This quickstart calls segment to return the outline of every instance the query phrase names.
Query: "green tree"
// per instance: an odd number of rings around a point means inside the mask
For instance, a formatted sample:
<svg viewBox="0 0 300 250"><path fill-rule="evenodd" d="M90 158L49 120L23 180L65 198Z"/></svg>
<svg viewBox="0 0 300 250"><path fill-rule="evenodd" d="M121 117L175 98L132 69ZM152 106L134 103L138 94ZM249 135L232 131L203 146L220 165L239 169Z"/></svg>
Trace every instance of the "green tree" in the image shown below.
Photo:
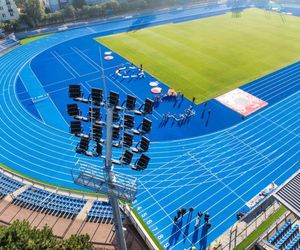
<svg viewBox="0 0 300 250"><path fill-rule="evenodd" d="M67 19L73 19L71 20L75 19L76 15L76 9L73 7L75 6L69 5L67 6L63 9L63 16Z"/></svg>
<svg viewBox="0 0 300 250"><path fill-rule="evenodd" d="M86 0L73 0L73 5L76 9L80 9L81 8L86 4L85 1Z"/></svg>
<svg viewBox="0 0 300 250"><path fill-rule="evenodd" d="M46 226L43 229L31 228L30 224L26 221L21 221L23 222L17 220L9 226L0 228L0 249L3 250L9 249L20 250L36 250L40 249L49 250L92 250L94 246L90 243L88 235L78 236L71 236L68 240L64 241L58 239L54 237L51 229Z"/></svg>
<svg viewBox="0 0 300 250"><path fill-rule="evenodd" d="M22 0L22 7L27 20L28 25L33 26L31 27L36 27L42 19L44 14L44 10L39 0Z"/></svg>

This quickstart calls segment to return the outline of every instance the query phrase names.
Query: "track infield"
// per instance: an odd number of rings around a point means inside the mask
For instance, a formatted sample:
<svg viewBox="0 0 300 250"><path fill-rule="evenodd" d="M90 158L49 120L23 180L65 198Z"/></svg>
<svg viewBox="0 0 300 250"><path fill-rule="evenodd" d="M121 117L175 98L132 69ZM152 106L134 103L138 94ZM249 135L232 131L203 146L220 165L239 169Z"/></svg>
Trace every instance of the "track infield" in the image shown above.
<svg viewBox="0 0 300 250"><path fill-rule="evenodd" d="M187 98L191 99L195 96L197 103L213 98L245 84L251 81L299 60L300 56L300 18L256 9L247 9L241 13L240 17L233 17L232 13L181 23L173 23L161 26L131 31L124 33L103 37L96 39L101 43L130 61L137 65L143 64L146 71L169 86L184 93Z"/></svg>

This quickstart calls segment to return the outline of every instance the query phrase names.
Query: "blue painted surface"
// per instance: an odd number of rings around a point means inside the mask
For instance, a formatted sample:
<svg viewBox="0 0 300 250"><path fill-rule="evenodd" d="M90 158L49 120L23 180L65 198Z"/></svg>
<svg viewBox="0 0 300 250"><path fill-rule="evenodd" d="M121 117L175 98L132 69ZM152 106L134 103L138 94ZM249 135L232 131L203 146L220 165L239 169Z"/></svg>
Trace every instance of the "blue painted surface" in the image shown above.
<svg viewBox="0 0 300 250"><path fill-rule="evenodd" d="M300 157L300 96L298 76L297 70L299 65L297 63L247 85L243 89L269 101L268 106L240 123L240 117L233 112L213 101L207 104L213 111L212 119L206 131L201 118L202 104L196 107L199 116L184 127L170 129L170 124L151 135L156 142L152 143L150 151L151 163L147 170L142 173L119 167L115 169L139 178L139 194L134 206L156 236L166 249L183 249L195 244L198 249L203 249L233 224L236 220L236 213L242 210L248 211L244 204L273 181L278 185L282 183L300 167L296 164ZM66 132L40 122L25 111L16 94L16 89L20 89L16 80L22 67L32 60L32 69L43 85L44 90L48 93L60 109L61 114L65 117L65 104L70 101L67 97L66 88L69 83L79 82L88 89L98 84L99 73L93 71L99 64L97 49L100 45L90 39L98 35L97 31L116 32L116 27L122 26L123 31L135 20L131 20L110 25L101 25L92 29L79 29L51 36L18 48L0 59L0 161L24 174L55 184L71 188L81 188L74 184L70 172L79 157L73 152L78 140ZM110 75L114 69L106 71L109 89L120 89L122 96L131 91L139 96L142 100L149 95L149 91L142 91L152 79L149 75L145 80L137 82L112 83ZM196 211L210 211L212 228L206 231L203 225L203 217L199 229L195 228ZM194 207L195 211L189 219L187 215L176 226L172 222L177 210L182 207ZM179 107L173 108L174 103L167 102L160 105L156 111L162 113L172 108L176 113ZM80 66L74 63L68 53L83 57ZM95 159L84 159L92 163L102 165L102 161ZM51 71L37 65L43 61ZM116 54L115 62L122 63L123 59ZM189 100L184 100L180 109L190 104ZM104 69L112 67L112 62L105 62ZM47 59L51 52L56 55ZM180 140L169 140L180 136ZM86 70L81 68L87 64ZM161 83L164 89L168 88Z"/></svg>

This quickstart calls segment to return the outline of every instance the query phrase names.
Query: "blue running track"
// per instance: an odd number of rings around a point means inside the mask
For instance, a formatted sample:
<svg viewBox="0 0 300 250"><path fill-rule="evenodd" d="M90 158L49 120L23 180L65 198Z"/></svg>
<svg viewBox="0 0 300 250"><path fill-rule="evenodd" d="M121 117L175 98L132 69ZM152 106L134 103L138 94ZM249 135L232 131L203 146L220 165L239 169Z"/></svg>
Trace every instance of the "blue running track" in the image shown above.
<svg viewBox="0 0 300 250"><path fill-rule="evenodd" d="M153 142L149 154L151 162L147 170L142 173L137 173L129 169L116 168L116 170L139 177L139 194L134 206L157 238L166 249L183 249L195 244L198 249L204 249L235 222L237 211L247 211L246 203L269 184L273 181L278 185L299 169L300 148L300 63L296 63L246 85L242 89L268 102L268 106L243 120L239 115L214 100L208 101L206 109L203 104L195 106L197 116L181 126L170 123L161 125L161 116L170 110L175 114L179 114L192 103L184 98L181 102L165 102L157 107L152 117L154 130L151 134ZM108 50L96 42L93 38L103 35L154 25L187 20L224 13L228 10L223 6L213 9L205 9L195 8L145 17L127 19L59 33L20 47L0 58L0 162L24 174L53 184L70 188L81 188L74 184L70 172L80 156L75 154L74 149L79 140L69 134L67 124L69 120L66 114L66 104L70 102L67 96L67 88L69 83L81 83L86 93L92 86L101 86L100 75L101 70L98 50ZM147 97L152 97L149 90L149 81L157 80L147 74L145 79L134 81L122 81L112 77L116 65L127 64L124 58L114 54L115 60L103 63L108 90L119 91L123 99L127 93L137 95L139 104ZM194 229L197 211L209 211L212 226L207 233L201 220L199 229ZM186 216L174 226L173 219L180 207L194 207L195 211L191 217ZM84 159L94 164L103 164L98 159ZM212 110L211 120L207 118L207 108ZM165 92L168 88L165 84L159 83Z"/></svg>

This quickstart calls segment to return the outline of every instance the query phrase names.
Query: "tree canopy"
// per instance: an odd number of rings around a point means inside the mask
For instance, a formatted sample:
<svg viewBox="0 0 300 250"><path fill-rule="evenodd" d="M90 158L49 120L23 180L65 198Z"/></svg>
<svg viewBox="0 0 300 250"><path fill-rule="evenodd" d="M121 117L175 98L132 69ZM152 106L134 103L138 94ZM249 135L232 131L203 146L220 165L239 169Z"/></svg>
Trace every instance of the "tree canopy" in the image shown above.
<svg viewBox="0 0 300 250"><path fill-rule="evenodd" d="M63 241L55 238L50 228L46 226L43 229L31 228L29 222L25 221L19 221L17 220L9 226L5 226L0 228L0 250L12 249L19 250L36 250L40 249L49 250L90 250L94 249L92 244L90 243L88 235L72 236L67 240Z"/></svg>

